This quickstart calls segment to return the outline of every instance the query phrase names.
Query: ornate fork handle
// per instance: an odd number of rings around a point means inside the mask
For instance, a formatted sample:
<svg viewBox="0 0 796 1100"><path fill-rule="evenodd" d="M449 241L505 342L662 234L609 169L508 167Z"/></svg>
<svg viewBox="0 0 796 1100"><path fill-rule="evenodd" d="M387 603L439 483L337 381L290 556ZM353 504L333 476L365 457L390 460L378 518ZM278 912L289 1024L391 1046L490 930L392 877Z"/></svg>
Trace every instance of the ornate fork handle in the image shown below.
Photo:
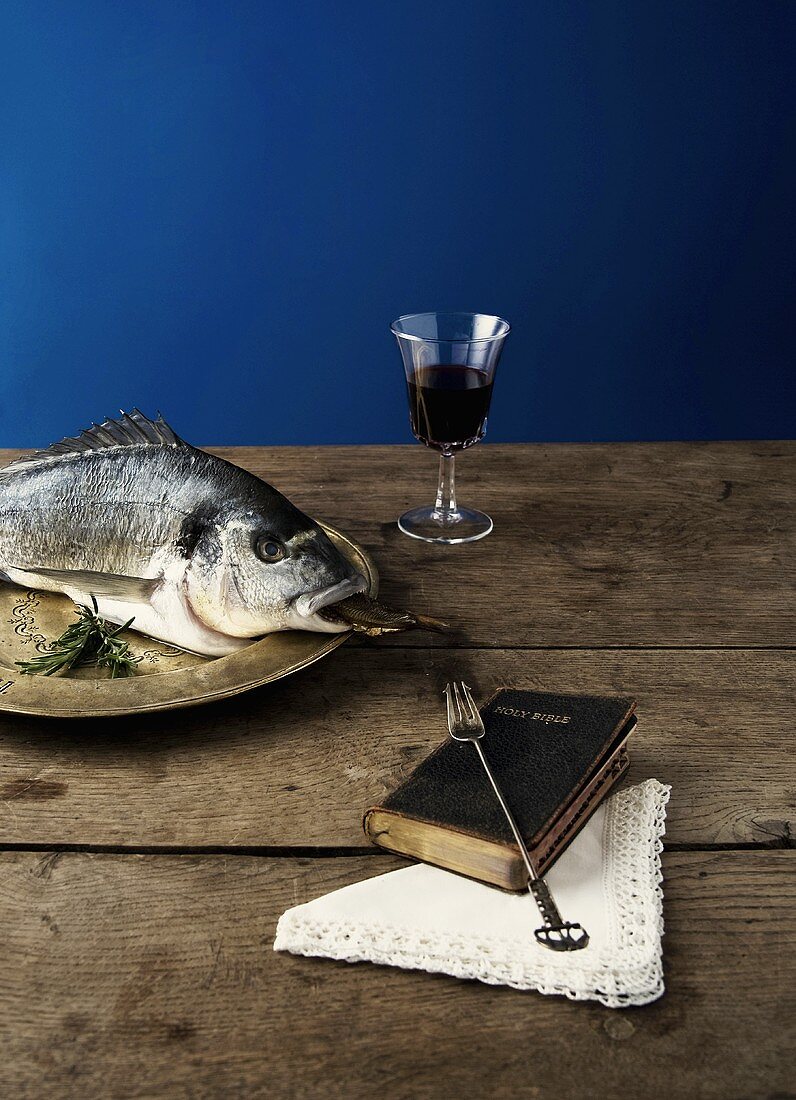
<svg viewBox="0 0 796 1100"><path fill-rule="evenodd" d="M546 883L543 879L537 878L529 884L530 889L534 896L545 924L547 928L562 926L564 922L558 909L551 895Z"/></svg>
<svg viewBox="0 0 796 1100"><path fill-rule="evenodd" d="M564 921L552 897L544 879L536 878L529 881L529 888L536 901L544 922L544 927L534 930L537 941L554 950L566 951L584 948L589 942L588 934L580 924Z"/></svg>

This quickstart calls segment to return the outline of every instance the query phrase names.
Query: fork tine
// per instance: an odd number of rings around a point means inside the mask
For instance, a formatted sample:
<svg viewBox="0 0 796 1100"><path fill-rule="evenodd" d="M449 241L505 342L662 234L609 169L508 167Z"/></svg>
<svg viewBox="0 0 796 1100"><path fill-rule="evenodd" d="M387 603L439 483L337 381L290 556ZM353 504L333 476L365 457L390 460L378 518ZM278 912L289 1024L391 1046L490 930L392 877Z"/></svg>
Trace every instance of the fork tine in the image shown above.
<svg viewBox="0 0 796 1100"><path fill-rule="evenodd" d="M459 682L454 680L453 686L457 709L459 722L462 723L466 721L464 714L463 706L460 691Z"/></svg>
<svg viewBox="0 0 796 1100"><path fill-rule="evenodd" d="M469 686L462 680L462 687L464 698L468 708L470 721L475 722L478 720L479 715Z"/></svg>
<svg viewBox="0 0 796 1100"><path fill-rule="evenodd" d="M444 693L446 700L447 722L449 731L453 732L455 724L455 720L453 711L452 688L450 683L447 683Z"/></svg>

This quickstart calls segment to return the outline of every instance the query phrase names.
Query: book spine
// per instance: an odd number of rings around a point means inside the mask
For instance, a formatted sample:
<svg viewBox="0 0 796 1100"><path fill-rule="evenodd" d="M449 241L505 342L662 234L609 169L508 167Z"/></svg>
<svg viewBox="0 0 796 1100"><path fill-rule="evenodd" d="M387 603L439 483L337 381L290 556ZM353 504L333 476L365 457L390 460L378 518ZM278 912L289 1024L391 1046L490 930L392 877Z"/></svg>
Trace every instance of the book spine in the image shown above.
<svg viewBox="0 0 796 1100"><path fill-rule="evenodd" d="M532 855L532 863L540 876L546 873L569 843L586 823L610 790L629 767L629 757L626 749L622 748L619 752L597 776L591 785L583 801L579 802L574 813L563 817L560 823L546 836L544 845L540 845Z"/></svg>

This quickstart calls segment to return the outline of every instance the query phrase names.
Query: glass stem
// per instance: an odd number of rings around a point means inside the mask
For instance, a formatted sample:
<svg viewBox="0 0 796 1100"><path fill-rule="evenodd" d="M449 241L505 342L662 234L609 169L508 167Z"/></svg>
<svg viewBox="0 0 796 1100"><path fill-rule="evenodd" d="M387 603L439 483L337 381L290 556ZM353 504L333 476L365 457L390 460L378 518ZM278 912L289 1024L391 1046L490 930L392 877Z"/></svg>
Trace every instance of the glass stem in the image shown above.
<svg viewBox="0 0 796 1100"><path fill-rule="evenodd" d="M455 492L455 460L454 455L441 454L440 458L438 487L436 500L435 511L440 514L443 522L452 517L457 511Z"/></svg>

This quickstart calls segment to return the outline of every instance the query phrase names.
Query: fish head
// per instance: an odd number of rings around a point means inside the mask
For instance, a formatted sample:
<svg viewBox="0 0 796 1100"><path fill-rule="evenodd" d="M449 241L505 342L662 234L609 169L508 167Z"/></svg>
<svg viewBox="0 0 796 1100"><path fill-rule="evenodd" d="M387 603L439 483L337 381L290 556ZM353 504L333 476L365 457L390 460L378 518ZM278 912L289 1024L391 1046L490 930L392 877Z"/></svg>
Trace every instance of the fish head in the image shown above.
<svg viewBox="0 0 796 1100"><path fill-rule="evenodd" d="M273 491L279 501L269 500L267 507L230 510L204 523L199 519L199 531L190 548L190 560L185 575L185 592L192 612L207 626L234 637L251 638L276 630L297 629L335 633L347 629L347 625L328 621L320 616L322 608L368 588L368 582L318 524Z"/></svg>

